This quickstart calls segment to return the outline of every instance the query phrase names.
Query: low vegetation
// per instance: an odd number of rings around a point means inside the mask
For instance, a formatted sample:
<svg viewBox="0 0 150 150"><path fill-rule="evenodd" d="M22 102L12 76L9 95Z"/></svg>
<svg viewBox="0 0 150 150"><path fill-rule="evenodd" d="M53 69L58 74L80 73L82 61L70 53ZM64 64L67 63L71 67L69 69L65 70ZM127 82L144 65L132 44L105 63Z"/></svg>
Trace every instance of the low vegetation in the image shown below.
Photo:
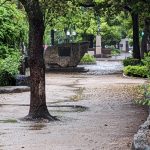
<svg viewBox="0 0 150 150"><path fill-rule="evenodd" d="M135 100L136 103L142 105L146 105L150 106L150 84L148 83L145 84L139 87L139 92L138 93L139 97Z"/></svg>
<svg viewBox="0 0 150 150"><path fill-rule="evenodd" d="M120 55L121 51L118 49L112 49L111 51L111 55L116 56L116 55Z"/></svg>
<svg viewBox="0 0 150 150"><path fill-rule="evenodd" d="M141 61L137 59L129 58L125 59L123 62L124 66L125 66L123 71L125 75L136 77L138 77L149 78L150 76L150 52L147 54L145 54L144 59L141 60Z"/></svg>
<svg viewBox="0 0 150 150"><path fill-rule="evenodd" d="M131 58L126 58L123 62L124 66L125 66L123 71L125 75L136 77L149 78L150 76L150 52L144 55L144 59L140 60ZM148 79L147 83L139 87L139 90L137 94L138 96L135 101L138 104L142 105L146 105L150 106L150 84Z"/></svg>
<svg viewBox="0 0 150 150"><path fill-rule="evenodd" d="M96 63L96 61L95 57L87 53L82 57L82 58L80 62L82 64L92 64Z"/></svg>
<svg viewBox="0 0 150 150"><path fill-rule="evenodd" d="M25 16L22 12L18 10L15 4L7 3L6 2L4 6L3 4L0 8L0 23L1 21L0 28L0 86L14 85L15 83L15 77L19 72L19 67L21 60L21 56L20 47L21 43L25 42L26 36L27 26L25 20Z"/></svg>

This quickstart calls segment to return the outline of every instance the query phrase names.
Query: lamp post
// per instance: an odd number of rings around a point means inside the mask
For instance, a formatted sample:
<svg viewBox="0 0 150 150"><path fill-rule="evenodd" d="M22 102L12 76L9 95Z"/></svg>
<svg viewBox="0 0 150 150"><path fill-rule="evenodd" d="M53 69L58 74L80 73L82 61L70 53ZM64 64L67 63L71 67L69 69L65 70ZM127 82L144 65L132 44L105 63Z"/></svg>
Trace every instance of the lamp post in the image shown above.
<svg viewBox="0 0 150 150"><path fill-rule="evenodd" d="M67 43L69 43L70 42L70 38L71 38L71 42L73 42L74 40L75 35L76 37L76 32L74 30L72 33L69 31L66 32L67 39Z"/></svg>

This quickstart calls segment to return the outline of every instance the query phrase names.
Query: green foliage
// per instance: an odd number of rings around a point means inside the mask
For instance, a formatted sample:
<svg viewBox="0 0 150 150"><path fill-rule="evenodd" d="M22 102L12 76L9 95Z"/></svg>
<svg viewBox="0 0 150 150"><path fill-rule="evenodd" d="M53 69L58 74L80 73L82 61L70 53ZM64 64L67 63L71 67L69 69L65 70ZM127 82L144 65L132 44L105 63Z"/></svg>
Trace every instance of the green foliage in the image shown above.
<svg viewBox="0 0 150 150"><path fill-rule="evenodd" d="M141 65L141 61L139 59L135 59L130 57L127 58L123 60L123 65L126 66L130 66L128 65L132 66Z"/></svg>
<svg viewBox="0 0 150 150"><path fill-rule="evenodd" d="M3 86L10 85L14 85L15 79L15 75L19 73L19 67L21 59L21 55L19 51L20 45L20 43L25 42L26 42L26 38L27 28L26 20L25 16L22 11L18 10L15 4L11 3L12 2L7 1L0 6L0 85ZM4 2L2 0L0 2Z"/></svg>
<svg viewBox="0 0 150 150"><path fill-rule="evenodd" d="M144 59L142 59L143 64L147 67L148 73L148 77L150 77L150 52L144 55Z"/></svg>
<svg viewBox="0 0 150 150"><path fill-rule="evenodd" d="M111 52L112 55L118 55L122 52L118 49L112 49Z"/></svg>
<svg viewBox="0 0 150 150"><path fill-rule="evenodd" d="M134 101L137 102L135 103L142 105L146 105L150 106L150 84L148 83L146 84L145 84L139 88L139 95L142 95Z"/></svg>
<svg viewBox="0 0 150 150"><path fill-rule="evenodd" d="M146 66L126 66L123 71L125 75L136 77L141 77L145 78L148 77L148 71Z"/></svg>
<svg viewBox="0 0 150 150"><path fill-rule="evenodd" d="M27 24L25 20L25 15L21 11L16 8L16 5L9 2L7 2L0 6L0 45L3 45L7 47L14 48L19 48L20 42L24 42L26 41L27 29Z"/></svg>
<svg viewBox="0 0 150 150"><path fill-rule="evenodd" d="M18 69L20 64L21 58L20 54L17 52L15 52L11 55L10 55L4 59L0 59L0 86L14 85L15 77L19 72Z"/></svg>
<svg viewBox="0 0 150 150"><path fill-rule="evenodd" d="M9 47L4 45L0 45L0 59L5 59L5 58L10 56L8 55L12 55L17 52L18 52L18 49L10 48Z"/></svg>
<svg viewBox="0 0 150 150"><path fill-rule="evenodd" d="M89 54L87 52L82 58L80 62L83 63L96 63L96 59L94 58L95 57Z"/></svg>

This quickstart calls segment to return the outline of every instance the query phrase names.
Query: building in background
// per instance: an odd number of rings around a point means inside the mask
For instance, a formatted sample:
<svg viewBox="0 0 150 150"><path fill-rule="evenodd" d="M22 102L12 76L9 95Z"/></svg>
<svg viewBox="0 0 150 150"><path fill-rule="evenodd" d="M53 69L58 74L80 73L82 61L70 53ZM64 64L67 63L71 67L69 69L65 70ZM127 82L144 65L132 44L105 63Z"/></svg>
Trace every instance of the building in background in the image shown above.
<svg viewBox="0 0 150 150"><path fill-rule="evenodd" d="M124 52L129 52L129 39L128 38L124 38L123 40L122 38L119 44L119 49L123 51Z"/></svg>

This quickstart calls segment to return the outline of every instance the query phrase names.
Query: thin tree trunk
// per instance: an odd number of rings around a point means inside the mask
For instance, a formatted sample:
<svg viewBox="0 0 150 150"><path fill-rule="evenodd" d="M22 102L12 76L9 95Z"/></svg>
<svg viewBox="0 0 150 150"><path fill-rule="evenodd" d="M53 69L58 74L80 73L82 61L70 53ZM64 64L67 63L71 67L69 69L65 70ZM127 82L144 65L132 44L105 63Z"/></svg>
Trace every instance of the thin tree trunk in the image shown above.
<svg viewBox="0 0 150 150"><path fill-rule="evenodd" d="M141 48L141 58L144 58L144 53L147 53L147 35L146 24L144 24L144 30L143 31L144 35L142 35Z"/></svg>
<svg viewBox="0 0 150 150"><path fill-rule="evenodd" d="M141 57L143 58L144 57L144 53L147 53L148 51L148 39L150 32L150 18L145 18L144 23L144 28L143 32L144 30L144 35L142 36L141 49Z"/></svg>
<svg viewBox="0 0 150 150"><path fill-rule="evenodd" d="M131 15L132 16L133 28L133 58L140 59L141 59L140 55L140 51L139 38L139 19L138 14L133 12Z"/></svg>
<svg viewBox="0 0 150 150"><path fill-rule="evenodd" d="M51 45L54 46L54 43L55 39L54 41L55 37L55 32L53 28L51 31Z"/></svg>
<svg viewBox="0 0 150 150"><path fill-rule="evenodd" d="M45 86L45 65L43 55L44 50L43 45L43 39L45 27L44 26L43 16L39 5L39 1L37 0L29 0L23 1L25 0L20 0L24 6L28 16L29 22L29 51L30 61L29 59L30 65L30 71L31 87L30 106L29 114L24 118L28 120L41 119L55 120L55 117L52 117L49 113L46 105Z"/></svg>

